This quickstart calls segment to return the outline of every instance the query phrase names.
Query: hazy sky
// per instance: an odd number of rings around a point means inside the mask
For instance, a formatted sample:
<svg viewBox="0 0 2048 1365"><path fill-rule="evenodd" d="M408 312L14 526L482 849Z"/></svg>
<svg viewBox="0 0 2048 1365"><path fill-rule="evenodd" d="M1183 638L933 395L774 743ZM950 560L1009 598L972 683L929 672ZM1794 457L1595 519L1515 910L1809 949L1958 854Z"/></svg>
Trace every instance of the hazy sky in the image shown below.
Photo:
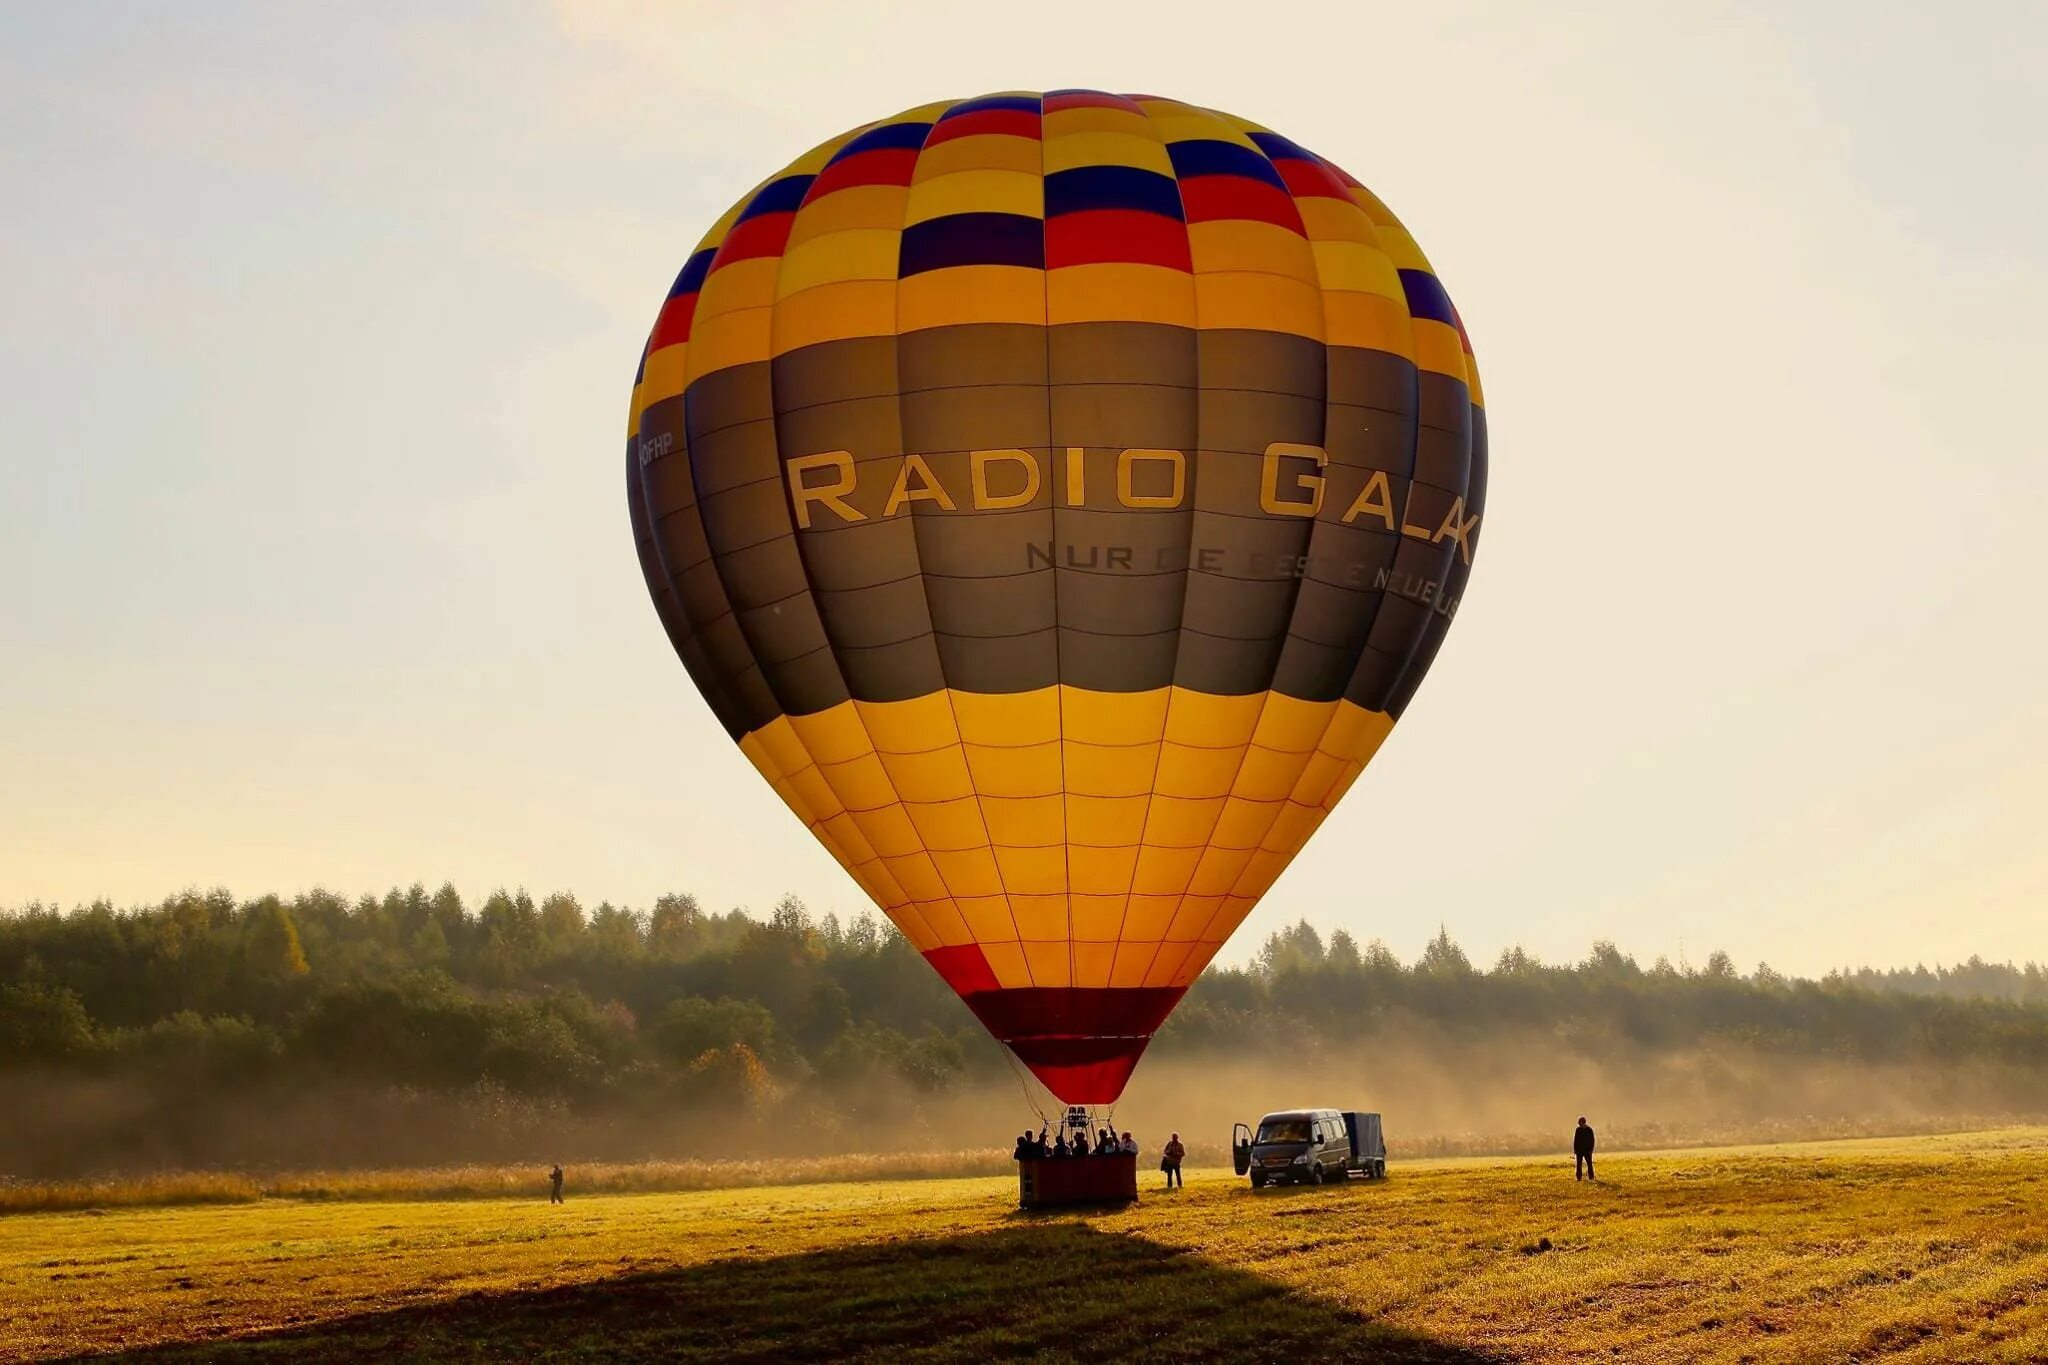
<svg viewBox="0 0 2048 1365"><path fill-rule="evenodd" d="M1456 297L1485 372L1494 461L1483 551L1451 637L1405 723L1224 956L1301 914L1413 954L1441 921L1478 956L1515 942L1555 959L1609 936L1644 958L1714 949L1806 973L1837 963L2048 955L2047 461L2034 410L2048 362L2048 5L1049 4L1000 11L952 2L373 6L8 5L0 28L0 902L151 899L187 885L356 891L448 879L473 896L501 884L644 904L668 888L762 910L786 890L845 914L865 901L718 730L671 654L639 582L620 483L623 423L636 355L670 278L705 226L759 178L841 129L938 97L1077 84L1166 94L1261 120L1345 165L1405 218Z"/></svg>

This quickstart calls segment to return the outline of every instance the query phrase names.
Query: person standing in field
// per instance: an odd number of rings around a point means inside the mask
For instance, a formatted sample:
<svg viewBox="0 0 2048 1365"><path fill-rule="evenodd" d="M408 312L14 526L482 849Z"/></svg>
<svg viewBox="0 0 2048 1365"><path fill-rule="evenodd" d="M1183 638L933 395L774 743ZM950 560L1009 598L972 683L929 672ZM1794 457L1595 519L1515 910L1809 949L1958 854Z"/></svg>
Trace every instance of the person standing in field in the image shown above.
<svg viewBox="0 0 2048 1365"><path fill-rule="evenodd" d="M1162 1167L1166 1177L1166 1187L1170 1189L1183 1185L1181 1173L1181 1164L1185 1155L1185 1147L1175 1131L1163 1148Z"/></svg>
<svg viewBox="0 0 2048 1365"><path fill-rule="evenodd" d="M1595 1180L1593 1161L1596 1139L1595 1132L1585 1117L1580 1116L1574 1135L1573 1146L1575 1158L1575 1180Z"/></svg>
<svg viewBox="0 0 2048 1365"><path fill-rule="evenodd" d="M564 1171L557 1162L549 1172L550 1186L550 1204L560 1204L564 1202L563 1195Z"/></svg>

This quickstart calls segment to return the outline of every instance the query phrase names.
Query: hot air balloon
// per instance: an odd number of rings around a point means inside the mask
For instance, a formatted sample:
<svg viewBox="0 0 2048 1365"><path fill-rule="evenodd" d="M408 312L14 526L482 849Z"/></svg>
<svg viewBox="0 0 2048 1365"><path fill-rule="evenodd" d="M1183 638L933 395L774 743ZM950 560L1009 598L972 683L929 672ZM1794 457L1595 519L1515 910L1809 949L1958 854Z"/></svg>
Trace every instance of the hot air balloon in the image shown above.
<svg viewBox="0 0 2048 1365"><path fill-rule="evenodd" d="M741 198L688 257L661 307L634 378L627 446L628 500L645 580L676 653L716 717L786 803L1000 1041L1068 1105L1113 1103L1168 1012L1364 769L1421 682L1463 595L1483 515L1487 439L1478 376L1458 313L1410 234L1358 180L1284 136L1231 115L1151 96L1066 89L933 103L855 129L812 150Z"/></svg>

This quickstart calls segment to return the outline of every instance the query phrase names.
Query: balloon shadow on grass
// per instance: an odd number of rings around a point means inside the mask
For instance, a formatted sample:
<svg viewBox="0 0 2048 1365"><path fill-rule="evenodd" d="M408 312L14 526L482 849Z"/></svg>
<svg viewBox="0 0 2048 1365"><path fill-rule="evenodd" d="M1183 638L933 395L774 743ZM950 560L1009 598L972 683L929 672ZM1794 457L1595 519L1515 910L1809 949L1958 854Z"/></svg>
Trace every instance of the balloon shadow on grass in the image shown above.
<svg viewBox="0 0 2048 1365"><path fill-rule="evenodd" d="M1354 1360L1411 1365L1491 1365L1497 1358L1385 1325L1204 1257L1071 1221L958 1237L911 1240L778 1257L728 1261L542 1290L472 1294L437 1304L362 1314L241 1339L144 1349L112 1357L132 1361L419 1359L821 1361L885 1359L891 1362L1004 1359L1153 1361Z"/></svg>

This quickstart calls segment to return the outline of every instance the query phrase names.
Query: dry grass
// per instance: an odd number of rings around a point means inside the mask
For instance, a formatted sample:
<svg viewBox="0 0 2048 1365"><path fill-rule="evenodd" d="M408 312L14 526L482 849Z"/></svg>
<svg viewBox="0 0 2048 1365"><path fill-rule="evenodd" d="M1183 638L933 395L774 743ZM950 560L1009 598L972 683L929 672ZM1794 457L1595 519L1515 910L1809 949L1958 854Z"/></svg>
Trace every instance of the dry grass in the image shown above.
<svg viewBox="0 0 2048 1365"><path fill-rule="evenodd" d="M673 1194L575 1194L559 1209L538 1198L342 1203L274 1199L237 1206L36 1214L0 1219L0 1359L138 1347L209 1359L224 1340L260 1336L266 1356L486 1355L511 1358L931 1359L988 1358L1223 1359L1295 1355L1449 1362L1578 1360L2009 1362L2048 1360L2048 1129L1988 1134L1609 1157L1598 1185L1577 1185L1554 1159L1403 1162L1387 1182L1255 1194L1220 1172L1197 1172L1186 1191L1106 1215L1019 1216L1007 1178L883 1181Z"/></svg>

